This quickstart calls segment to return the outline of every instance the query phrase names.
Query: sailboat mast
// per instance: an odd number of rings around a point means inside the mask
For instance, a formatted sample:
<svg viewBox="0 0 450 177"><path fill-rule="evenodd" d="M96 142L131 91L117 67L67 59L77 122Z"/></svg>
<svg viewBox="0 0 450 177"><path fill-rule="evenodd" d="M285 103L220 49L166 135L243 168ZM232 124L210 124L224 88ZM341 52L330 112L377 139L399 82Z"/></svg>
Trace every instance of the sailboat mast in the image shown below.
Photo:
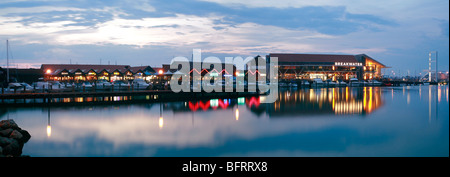
<svg viewBox="0 0 450 177"><path fill-rule="evenodd" d="M7 52L6 50L7 58L7 83L9 83L9 47L8 40L6 40L6 44Z"/></svg>

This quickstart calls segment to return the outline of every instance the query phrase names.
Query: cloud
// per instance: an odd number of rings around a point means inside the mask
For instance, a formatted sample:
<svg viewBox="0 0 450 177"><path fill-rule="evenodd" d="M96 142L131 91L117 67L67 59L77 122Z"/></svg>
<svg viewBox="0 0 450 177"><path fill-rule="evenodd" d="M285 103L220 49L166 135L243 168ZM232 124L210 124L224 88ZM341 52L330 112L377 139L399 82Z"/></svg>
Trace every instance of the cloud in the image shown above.
<svg viewBox="0 0 450 177"><path fill-rule="evenodd" d="M212 2L234 8L240 8L244 7L251 8L263 8L267 7L284 9L291 8L316 7L335 7L340 6L345 7L347 12L355 14L368 14L386 17L388 18L407 19L412 17L431 17L448 19L449 16L445 17L438 11L432 11L438 9L448 9L448 1L444 0L435 0L431 1L413 0L408 1L398 0L361 1L347 0L334 1L336 0L322 0L308 1L286 0L273 1L269 0L246 0L248 1L232 0L223 1L221 0L202 0L200 1ZM418 16L417 13L424 15L425 16Z"/></svg>
<svg viewBox="0 0 450 177"><path fill-rule="evenodd" d="M337 1L328 0L308 1L298 1L282 0L275 2L266 0L256 1L238 1L234 0L224 1L213 0L191 1L180 1L173 5L155 1L138 0L140 1L112 1L107 3L82 1L74 3L63 1L31 3L15 2L2 3L0 10L0 38L13 40L16 45L42 45L48 47L41 51L48 51L55 48L63 48L67 50L78 50L79 58L105 58L101 55L126 56L139 50L152 50L151 54L166 58L167 63L173 55L189 56L193 48L201 48L205 53L223 55L262 55L275 52L296 53L343 53L350 54L365 53L371 56L410 50L417 52L420 47L435 50L436 46L433 41L448 42L448 16L444 12L448 12L448 1L435 0L431 2L415 1L353 1L349 0ZM131 61L142 65L149 57L143 56ZM448 56L448 51L439 52L443 57ZM94 48L106 52L104 53L95 53ZM117 49L121 47L125 50L111 50L113 54L107 49ZM426 43L433 46L422 46ZM90 46L76 48L81 45ZM392 60L393 56L384 60ZM19 51L15 53L28 53Z"/></svg>
<svg viewBox="0 0 450 177"><path fill-rule="evenodd" d="M56 12L79 11L86 11L86 9L77 8L69 7L46 6L37 6L35 7L15 7L1 8L0 15L0 16L11 15L19 15L17 14L23 15L37 13Z"/></svg>

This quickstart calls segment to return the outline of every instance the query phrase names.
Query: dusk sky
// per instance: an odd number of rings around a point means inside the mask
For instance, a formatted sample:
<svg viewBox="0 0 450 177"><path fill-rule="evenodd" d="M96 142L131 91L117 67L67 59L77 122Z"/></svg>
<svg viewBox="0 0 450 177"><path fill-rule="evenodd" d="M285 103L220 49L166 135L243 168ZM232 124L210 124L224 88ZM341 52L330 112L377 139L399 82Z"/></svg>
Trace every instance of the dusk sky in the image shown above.
<svg viewBox="0 0 450 177"><path fill-rule="evenodd" d="M449 71L449 0L443 0L322 0L309 1L291 0L187 0L159 1L155 0L101 1L75 0L68 1L60 0L25 1L21 0L1 0L0 5L0 66L6 67L6 39L10 41L11 61L15 67L38 67L42 64L100 64L116 64L125 64L134 66L147 65L157 67L170 62L174 56L184 56L190 58L193 49L202 49L202 57L215 56L220 58L240 56L244 57L277 53L366 54L386 65L392 67L384 72L400 71L402 75L418 74L428 68L428 52L438 51L439 71Z"/></svg>

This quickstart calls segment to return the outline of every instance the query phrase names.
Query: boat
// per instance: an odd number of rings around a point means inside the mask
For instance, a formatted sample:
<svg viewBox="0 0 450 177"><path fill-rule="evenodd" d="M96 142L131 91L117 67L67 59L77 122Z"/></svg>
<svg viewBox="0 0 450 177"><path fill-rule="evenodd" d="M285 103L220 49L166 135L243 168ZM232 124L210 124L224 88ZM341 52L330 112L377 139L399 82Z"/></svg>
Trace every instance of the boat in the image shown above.
<svg viewBox="0 0 450 177"><path fill-rule="evenodd" d="M23 82L21 83L20 83L22 90L21 91L22 93L27 92L32 92L34 90L32 86L27 83Z"/></svg>
<svg viewBox="0 0 450 177"><path fill-rule="evenodd" d="M324 81L323 83L322 79L318 78L316 78L313 80L313 84L311 84L315 87L320 87L324 86Z"/></svg>
<svg viewBox="0 0 450 177"><path fill-rule="evenodd" d="M148 88L149 86L148 82L147 84L143 79L135 79L132 83L133 89L138 90L144 90Z"/></svg>
<svg viewBox="0 0 450 177"><path fill-rule="evenodd" d="M363 80L361 81L360 82L360 86L370 86L369 83Z"/></svg>
<svg viewBox="0 0 450 177"><path fill-rule="evenodd" d="M55 92L67 91L69 89L67 88L63 85L63 84L58 81L49 81L48 84L49 84L48 87L49 85L49 90Z"/></svg>
<svg viewBox="0 0 450 177"><path fill-rule="evenodd" d="M124 82L120 80L117 80L113 82L114 91L115 90L128 90L130 85L129 84Z"/></svg>
<svg viewBox="0 0 450 177"><path fill-rule="evenodd" d="M325 85L328 87L336 87L338 85L337 82L330 80L332 79L327 79L329 80L326 80Z"/></svg>
<svg viewBox="0 0 450 177"><path fill-rule="evenodd" d="M84 81L86 82L82 82L78 83L75 85L76 89L76 90L81 91L92 91L93 86L90 82Z"/></svg>
<svg viewBox="0 0 450 177"><path fill-rule="evenodd" d="M337 83L339 87L346 87L348 85L345 81L341 80L338 80Z"/></svg>
<svg viewBox="0 0 450 177"><path fill-rule="evenodd" d="M309 81L305 80L303 80L300 82L302 88L303 87L310 87L310 85Z"/></svg>
<svg viewBox="0 0 450 177"><path fill-rule="evenodd" d="M287 85L290 87L297 88L298 86L298 84L294 82L292 82Z"/></svg>
<svg viewBox="0 0 450 177"><path fill-rule="evenodd" d="M112 85L111 83L106 80L102 79L100 80L98 80L95 84L96 91L97 90L107 90L111 89Z"/></svg>
<svg viewBox="0 0 450 177"><path fill-rule="evenodd" d="M287 87L289 85L284 82L280 82L278 85L280 86L278 87Z"/></svg>
<svg viewBox="0 0 450 177"><path fill-rule="evenodd" d="M368 80L368 85L371 86L381 86L382 84L383 83L376 80Z"/></svg>
<svg viewBox="0 0 450 177"><path fill-rule="evenodd" d="M356 78L350 78L349 83L348 85L351 86L361 86L361 85L360 81Z"/></svg>
<svg viewBox="0 0 450 177"><path fill-rule="evenodd" d="M261 87L264 90L268 88L269 88L269 83L268 83L265 81L258 81L254 82L248 82L248 88L254 87L258 90L260 90ZM219 85L222 87L224 87L226 83L225 81L219 81Z"/></svg>
<svg viewBox="0 0 450 177"><path fill-rule="evenodd" d="M30 92L34 89L32 87L25 83L19 83L13 82L8 84L8 87L4 88L1 89L3 89L2 92L7 94L14 93L19 93Z"/></svg>
<svg viewBox="0 0 450 177"><path fill-rule="evenodd" d="M40 81L32 83L32 87L33 87L35 91L39 92L43 92L48 90L50 86L50 83L42 81Z"/></svg>
<svg viewBox="0 0 450 177"><path fill-rule="evenodd" d="M385 82L381 84L384 86L392 86L393 84L389 82Z"/></svg>

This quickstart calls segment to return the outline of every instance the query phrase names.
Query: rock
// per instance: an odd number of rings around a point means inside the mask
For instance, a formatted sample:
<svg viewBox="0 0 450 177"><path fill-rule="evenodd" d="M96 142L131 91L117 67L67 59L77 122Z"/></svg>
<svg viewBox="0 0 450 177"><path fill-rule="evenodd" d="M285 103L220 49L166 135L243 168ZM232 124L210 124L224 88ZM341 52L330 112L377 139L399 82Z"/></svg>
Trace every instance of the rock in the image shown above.
<svg viewBox="0 0 450 177"><path fill-rule="evenodd" d="M9 137L12 132L13 132L13 129L11 128L7 128L9 129L1 130L0 132L0 136L7 137Z"/></svg>
<svg viewBox="0 0 450 177"><path fill-rule="evenodd" d="M24 145L31 137L31 135L26 130L22 130L14 121L15 120L8 119L10 120L4 120L0 121L0 157L17 157L21 156L22 152L22 149Z"/></svg>
<svg viewBox="0 0 450 177"><path fill-rule="evenodd" d="M10 138L17 139L15 140L20 140L23 136L18 130L12 130L14 131L10 134Z"/></svg>
<svg viewBox="0 0 450 177"><path fill-rule="evenodd" d="M31 137L31 136L28 131L24 130L17 130L24 136L19 140L23 143L29 142L28 141Z"/></svg>
<svg viewBox="0 0 450 177"><path fill-rule="evenodd" d="M2 130L10 128L15 129L20 129L17 124L16 124L14 120L10 119L6 120L4 120L0 121L0 129L2 129Z"/></svg>
<svg viewBox="0 0 450 177"><path fill-rule="evenodd" d="M11 155L15 157L20 156L22 152L22 149L23 145L21 146L17 140L13 139L11 139L13 141L10 144L3 147L3 152L1 153L6 156Z"/></svg>
<svg viewBox="0 0 450 177"><path fill-rule="evenodd" d="M12 141L13 140L7 137L0 137L0 145L1 147L6 146L10 144L11 144Z"/></svg>

